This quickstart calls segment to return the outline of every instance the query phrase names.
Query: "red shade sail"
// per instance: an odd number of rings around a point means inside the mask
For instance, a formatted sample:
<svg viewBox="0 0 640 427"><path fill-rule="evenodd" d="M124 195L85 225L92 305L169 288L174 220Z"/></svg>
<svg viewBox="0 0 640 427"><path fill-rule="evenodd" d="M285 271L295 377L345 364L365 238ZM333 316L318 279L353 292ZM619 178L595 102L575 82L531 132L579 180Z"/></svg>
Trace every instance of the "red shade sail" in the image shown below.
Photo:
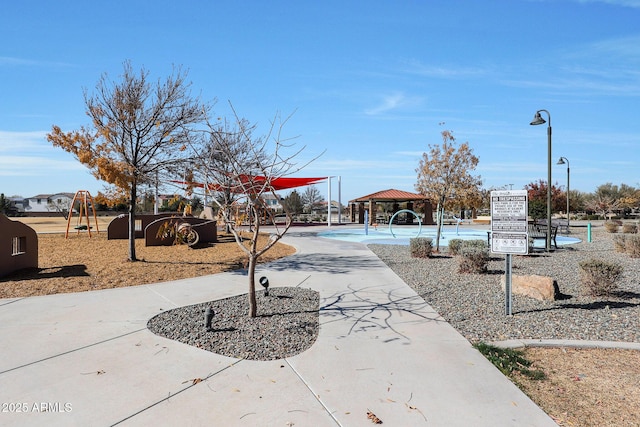
<svg viewBox="0 0 640 427"><path fill-rule="evenodd" d="M298 178L294 177L282 177L271 179L270 184L272 188L276 191L299 187L313 184L328 179L326 177ZM268 179L262 176L254 176L244 175L240 177L242 184L234 186L241 190L244 183L250 186L261 185ZM193 187L204 188L205 184L201 183L180 181L171 181L171 182L184 185L188 185ZM210 191L221 191L224 189L220 184L210 183L207 186Z"/></svg>

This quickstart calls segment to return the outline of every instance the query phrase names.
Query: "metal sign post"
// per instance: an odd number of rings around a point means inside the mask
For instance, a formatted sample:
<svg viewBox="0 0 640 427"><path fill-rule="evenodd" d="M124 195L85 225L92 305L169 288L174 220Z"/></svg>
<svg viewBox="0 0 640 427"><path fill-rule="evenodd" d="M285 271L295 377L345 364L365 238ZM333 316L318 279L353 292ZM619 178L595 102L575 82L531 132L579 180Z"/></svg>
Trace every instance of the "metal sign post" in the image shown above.
<svg viewBox="0 0 640 427"><path fill-rule="evenodd" d="M528 194L526 190L491 191L491 253L506 254L505 261L505 309L506 315L512 315L512 254L528 254L528 230L527 226L528 206Z"/></svg>
<svg viewBox="0 0 640 427"><path fill-rule="evenodd" d="M505 314L509 316L512 315L512 258L512 254L506 254L505 259L505 310Z"/></svg>

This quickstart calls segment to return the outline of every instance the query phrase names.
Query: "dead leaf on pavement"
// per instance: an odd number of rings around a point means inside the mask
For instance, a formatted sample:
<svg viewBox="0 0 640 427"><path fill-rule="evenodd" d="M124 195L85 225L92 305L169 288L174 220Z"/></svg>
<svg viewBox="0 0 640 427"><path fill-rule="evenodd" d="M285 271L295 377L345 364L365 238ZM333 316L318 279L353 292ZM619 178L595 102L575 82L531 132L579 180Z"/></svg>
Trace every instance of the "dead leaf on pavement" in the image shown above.
<svg viewBox="0 0 640 427"><path fill-rule="evenodd" d="M373 413L369 410L368 412L367 410L367 418L368 418L375 424L382 424L383 422Z"/></svg>

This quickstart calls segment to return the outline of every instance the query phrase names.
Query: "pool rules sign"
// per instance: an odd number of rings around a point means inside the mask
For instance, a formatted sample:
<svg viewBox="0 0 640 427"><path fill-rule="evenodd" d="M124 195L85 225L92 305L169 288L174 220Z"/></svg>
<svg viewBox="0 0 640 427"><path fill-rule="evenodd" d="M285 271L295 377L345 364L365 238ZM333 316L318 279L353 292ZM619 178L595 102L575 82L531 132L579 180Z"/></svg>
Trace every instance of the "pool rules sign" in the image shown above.
<svg viewBox="0 0 640 427"><path fill-rule="evenodd" d="M505 315L512 315L512 254L528 254L528 228L527 224L528 210L528 195L526 190L491 191L491 252L505 254Z"/></svg>
<svg viewBox="0 0 640 427"><path fill-rule="evenodd" d="M528 212L528 196L526 190L491 191L491 250L493 253L512 254L528 254L527 218Z"/></svg>

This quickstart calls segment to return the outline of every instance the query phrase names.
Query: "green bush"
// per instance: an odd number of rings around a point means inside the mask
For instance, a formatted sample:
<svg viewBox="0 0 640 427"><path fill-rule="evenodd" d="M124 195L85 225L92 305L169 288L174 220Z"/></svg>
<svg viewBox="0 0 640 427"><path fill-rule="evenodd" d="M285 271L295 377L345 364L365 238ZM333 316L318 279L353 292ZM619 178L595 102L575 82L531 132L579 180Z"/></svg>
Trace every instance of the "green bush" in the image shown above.
<svg viewBox="0 0 640 427"><path fill-rule="evenodd" d="M640 235L627 235L625 239L625 251L630 257L635 258L640 258Z"/></svg>
<svg viewBox="0 0 640 427"><path fill-rule="evenodd" d="M614 250L617 252L622 253L626 252L626 238L627 236L623 234L619 234L614 236L613 235Z"/></svg>
<svg viewBox="0 0 640 427"><path fill-rule="evenodd" d="M462 246L460 253L459 270L460 273L483 273L487 272L488 268L489 254L487 248L469 247Z"/></svg>
<svg viewBox="0 0 640 427"><path fill-rule="evenodd" d="M463 240L461 239L450 239L448 245L448 252L452 255L458 255L460 252L461 247Z"/></svg>
<svg viewBox="0 0 640 427"><path fill-rule="evenodd" d="M463 241L461 250L463 248L469 248L486 249L487 245L487 241L480 239L476 239L474 240L469 240Z"/></svg>
<svg viewBox="0 0 640 427"><path fill-rule="evenodd" d="M623 267L619 264L594 259L590 259L579 263L581 271L581 281L586 293L592 296L604 296L612 294L617 288L617 280L623 271Z"/></svg>
<svg viewBox="0 0 640 427"><path fill-rule="evenodd" d="M431 256L433 248L432 243L432 239L423 237L410 238L410 253L411 257L418 258L428 258Z"/></svg>
<svg viewBox="0 0 640 427"><path fill-rule="evenodd" d="M612 221L607 221L604 223L604 227L607 232L612 233L617 233L619 226L616 222Z"/></svg>
<svg viewBox="0 0 640 427"><path fill-rule="evenodd" d="M637 234L638 230L638 228L636 224L630 223L624 223L622 227L622 232L628 234Z"/></svg>

